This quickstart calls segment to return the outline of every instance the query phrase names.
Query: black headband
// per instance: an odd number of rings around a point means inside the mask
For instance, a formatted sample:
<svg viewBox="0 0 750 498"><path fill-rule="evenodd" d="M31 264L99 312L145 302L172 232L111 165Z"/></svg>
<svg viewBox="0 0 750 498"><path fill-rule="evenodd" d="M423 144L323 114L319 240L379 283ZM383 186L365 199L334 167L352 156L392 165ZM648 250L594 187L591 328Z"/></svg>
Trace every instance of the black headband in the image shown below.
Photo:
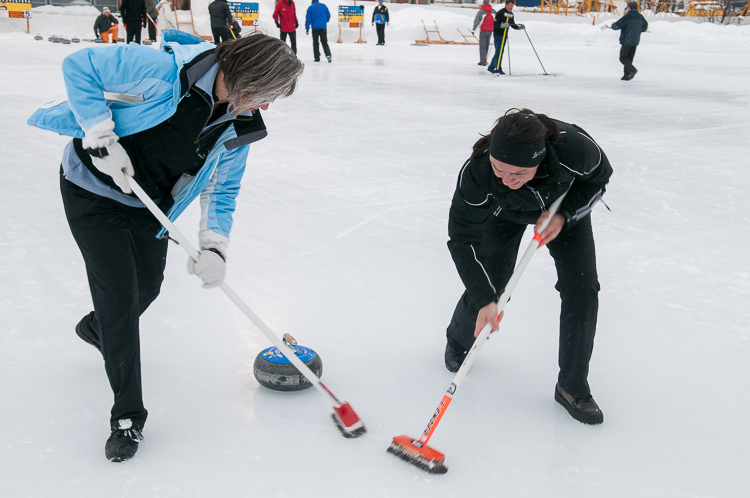
<svg viewBox="0 0 750 498"><path fill-rule="evenodd" d="M497 160L515 167L530 168L538 166L546 155L546 147L544 138L532 143L524 144L519 144L510 142L504 139L496 129L492 134L490 144L490 155Z"/></svg>

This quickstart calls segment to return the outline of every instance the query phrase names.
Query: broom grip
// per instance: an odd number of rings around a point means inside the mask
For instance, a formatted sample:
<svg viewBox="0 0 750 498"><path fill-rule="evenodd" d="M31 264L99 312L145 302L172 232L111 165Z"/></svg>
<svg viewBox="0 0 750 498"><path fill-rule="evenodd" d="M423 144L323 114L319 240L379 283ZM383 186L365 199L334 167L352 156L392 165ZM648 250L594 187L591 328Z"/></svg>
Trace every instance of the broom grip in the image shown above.
<svg viewBox="0 0 750 498"><path fill-rule="evenodd" d="M219 286L234 303L293 365L302 373L311 384L328 397L334 407L339 408L341 403L323 384L307 365L294 354L244 302L223 280ZM165 228L195 262L201 255L188 240L159 208L132 177L125 175L131 189Z"/></svg>

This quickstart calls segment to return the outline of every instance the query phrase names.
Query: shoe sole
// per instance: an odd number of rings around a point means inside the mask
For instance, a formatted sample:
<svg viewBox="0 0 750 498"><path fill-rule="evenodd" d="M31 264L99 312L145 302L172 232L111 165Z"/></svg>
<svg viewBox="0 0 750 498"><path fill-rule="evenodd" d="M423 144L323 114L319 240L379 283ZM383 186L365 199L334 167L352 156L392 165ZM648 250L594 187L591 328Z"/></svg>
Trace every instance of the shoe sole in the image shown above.
<svg viewBox="0 0 750 498"><path fill-rule="evenodd" d="M83 332L81 324L80 323L75 326L75 331L77 335L80 339L94 347L101 353L101 349L100 345L95 342L88 336Z"/></svg>
<svg viewBox="0 0 750 498"><path fill-rule="evenodd" d="M603 414L600 410L598 414L582 414L576 411L559 392L556 386L554 399L569 412L571 417L580 422L587 425L598 425L603 423Z"/></svg>

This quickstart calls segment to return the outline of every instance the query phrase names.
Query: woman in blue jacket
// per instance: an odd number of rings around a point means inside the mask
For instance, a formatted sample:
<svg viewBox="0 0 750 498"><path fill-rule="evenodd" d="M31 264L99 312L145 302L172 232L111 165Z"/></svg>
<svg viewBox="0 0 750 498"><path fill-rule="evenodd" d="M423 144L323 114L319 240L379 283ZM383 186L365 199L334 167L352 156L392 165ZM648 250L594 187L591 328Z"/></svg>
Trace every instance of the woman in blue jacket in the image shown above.
<svg viewBox="0 0 750 498"><path fill-rule="evenodd" d="M114 398L110 421L111 433L104 448L107 459L118 462L131 458L137 450L147 416L142 397L139 342L139 317L159 294L167 253L167 236L157 220L131 192L126 176L133 177L172 221L199 195L201 214L199 237L201 252L197 261L189 260L188 270L202 279L205 288L218 286L223 279L233 212L250 144L267 136L260 112L277 98L292 95L304 66L281 40L259 33L217 46L181 31L165 30L160 51L135 45L84 49L70 55L62 62L68 102L49 104L31 116L28 124L74 137L63 153L60 182L67 221L85 261L94 309L74 327L78 336L101 351Z"/></svg>
<svg viewBox="0 0 750 498"><path fill-rule="evenodd" d="M321 3L317 0L312 0L312 4L308 8L306 16L306 21L305 28L308 35L311 27L313 32L313 43L314 59L316 63L320 61L319 43L318 39L322 43L324 52L329 63L332 61L331 53L327 41L327 24L330 19L330 13L326 5Z"/></svg>

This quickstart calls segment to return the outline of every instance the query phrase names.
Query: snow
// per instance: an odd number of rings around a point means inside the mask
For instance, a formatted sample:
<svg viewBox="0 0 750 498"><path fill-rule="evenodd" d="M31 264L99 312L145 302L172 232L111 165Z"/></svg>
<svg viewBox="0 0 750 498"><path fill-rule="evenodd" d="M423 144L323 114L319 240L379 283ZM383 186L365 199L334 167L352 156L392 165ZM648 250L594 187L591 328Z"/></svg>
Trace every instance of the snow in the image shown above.
<svg viewBox="0 0 750 498"><path fill-rule="evenodd" d="M618 34L579 20L519 14L550 76L545 78L523 32L510 32L513 74L529 76L493 78L477 65L476 46L412 46L422 20L434 11L445 37L473 15L470 9L394 6L386 46L364 45L331 43L334 63L313 63L309 38L298 30L299 54L307 66L297 93L264 113L270 135L251 149L232 234L227 281L278 334L289 333L322 356L326 384L359 413L369 432L357 440L345 440L333 425L326 400L313 390L283 394L260 388L252 375L253 358L270 344L219 290L205 290L186 270L183 249L171 246L162 294L142 318L142 354L145 401L150 414L138 455L130 462L115 465L104 459L111 394L98 352L77 338L72 327L91 308L83 261L67 227L58 190L58 165L67 138L27 127L24 121L44 102L65 97L59 64L67 54L91 44L64 45L33 41L33 33L0 33L0 107L2 111L0 208L5 215L0 242L0 398L2 402L0 477L3 496L46 497L302 497L508 496L550 498L592 495L623 498L748 497L750 310L748 204L750 137L750 28L651 19L635 59L639 72L633 82L620 82ZM432 477L385 452L393 435L420 435L453 377L443 366L444 332L462 288L445 245L447 213L457 174L477 138L509 107L527 107L582 126L599 142L616 170L605 196L593 213L601 286L600 320L589 380L606 417L602 427L581 426L554 402L559 304L552 261L544 249L534 257L507 307L501 329L483 349L429 444L447 455L448 475ZM192 206L176 223L193 241L197 232L198 206ZM48 32L65 32L67 24L48 22Z"/></svg>

